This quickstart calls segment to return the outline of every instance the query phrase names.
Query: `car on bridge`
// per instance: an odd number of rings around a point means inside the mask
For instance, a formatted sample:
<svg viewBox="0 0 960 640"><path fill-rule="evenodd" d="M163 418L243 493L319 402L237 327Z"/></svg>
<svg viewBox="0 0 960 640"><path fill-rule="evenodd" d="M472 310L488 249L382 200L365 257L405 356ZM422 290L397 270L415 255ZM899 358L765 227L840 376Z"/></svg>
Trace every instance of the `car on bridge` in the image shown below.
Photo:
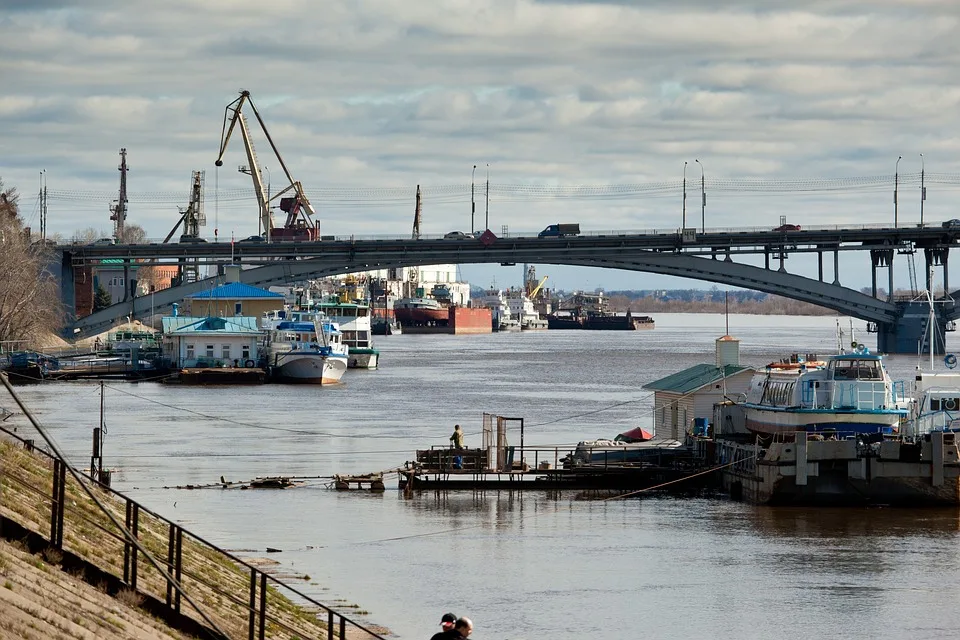
<svg viewBox="0 0 960 640"><path fill-rule="evenodd" d="M265 243L266 241L265 237L261 235L253 235L238 241L238 243Z"/></svg>
<svg viewBox="0 0 960 640"><path fill-rule="evenodd" d="M468 239L474 237L469 234L465 233L461 231L452 231L447 233L442 237L445 239Z"/></svg>
<svg viewBox="0 0 960 640"><path fill-rule="evenodd" d="M180 236L179 243L204 243L208 242L205 239L198 236L188 235L185 234Z"/></svg>
<svg viewBox="0 0 960 640"><path fill-rule="evenodd" d="M102 238L90 243L93 245L112 245L116 244L115 238Z"/></svg>
<svg viewBox="0 0 960 640"><path fill-rule="evenodd" d="M777 227L772 230L775 232L801 231L801 225L791 224L787 223L789 224L784 224Z"/></svg>
<svg viewBox="0 0 960 640"><path fill-rule="evenodd" d="M953 219L942 222L942 228L953 229L960 229L960 219Z"/></svg>

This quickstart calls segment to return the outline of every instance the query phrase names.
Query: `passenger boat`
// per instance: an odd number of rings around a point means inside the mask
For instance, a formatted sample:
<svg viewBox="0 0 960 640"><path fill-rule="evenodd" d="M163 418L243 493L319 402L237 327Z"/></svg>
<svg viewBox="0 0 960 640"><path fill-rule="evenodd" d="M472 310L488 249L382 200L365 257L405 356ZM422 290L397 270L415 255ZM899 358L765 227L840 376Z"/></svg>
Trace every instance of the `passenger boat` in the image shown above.
<svg viewBox="0 0 960 640"><path fill-rule="evenodd" d="M342 335L337 325L326 318L315 318L312 322L304 319L282 319L269 325L266 345L269 365L272 375L281 381L298 383L331 384L339 382L347 368L349 349L342 343Z"/></svg>
<svg viewBox="0 0 960 640"><path fill-rule="evenodd" d="M919 438L933 431L960 431L960 373L952 372L930 372L918 371L915 379L914 400L910 408L909 420L904 424L903 435L908 438Z"/></svg>
<svg viewBox="0 0 960 640"><path fill-rule="evenodd" d="M854 353L829 356L826 362L804 358L772 364L754 376L743 404L746 429L759 434L791 433L796 431L825 432L840 437L861 433L895 434L908 413L908 402L904 395L902 383L893 383L884 367L881 356L871 354L865 347Z"/></svg>
<svg viewBox="0 0 960 640"><path fill-rule="evenodd" d="M340 296L333 294L312 306L321 312L332 322L337 324L342 335L342 341L349 349L348 368L377 369L379 362L379 351L373 347L371 318L369 305L362 301L346 302Z"/></svg>

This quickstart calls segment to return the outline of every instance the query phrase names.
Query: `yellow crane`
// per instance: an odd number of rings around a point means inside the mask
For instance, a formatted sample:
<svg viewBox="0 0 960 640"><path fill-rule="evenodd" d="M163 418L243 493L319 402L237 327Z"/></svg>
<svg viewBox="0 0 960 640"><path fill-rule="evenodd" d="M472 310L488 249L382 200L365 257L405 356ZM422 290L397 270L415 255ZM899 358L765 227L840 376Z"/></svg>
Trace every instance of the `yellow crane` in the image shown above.
<svg viewBox="0 0 960 640"><path fill-rule="evenodd" d="M530 291L528 295L529 299L534 299L540 291L546 281L550 276L545 276L540 280L539 284Z"/></svg>

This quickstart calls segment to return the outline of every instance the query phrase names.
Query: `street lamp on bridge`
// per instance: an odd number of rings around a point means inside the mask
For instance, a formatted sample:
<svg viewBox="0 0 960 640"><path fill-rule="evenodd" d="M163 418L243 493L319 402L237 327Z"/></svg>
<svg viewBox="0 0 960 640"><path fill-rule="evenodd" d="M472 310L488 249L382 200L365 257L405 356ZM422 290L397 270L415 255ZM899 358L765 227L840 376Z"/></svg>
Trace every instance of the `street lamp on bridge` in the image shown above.
<svg viewBox="0 0 960 640"><path fill-rule="evenodd" d="M475 210L475 174L477 166L473 165L472 175L471 180L471 234L473 234L475 230L474 228Z"/></svg>
<svg viewBox="0 0 960 640"><path fill-rule="evenodd" d="M699 159L695 159L695 162L700 165L701 169L701 233L705 233L705 210L706 200L705 187L704 168Z"/></svg>
<svg viewBox="0 0 960 640"><path fill-rule="evenodd" d="M926 192L924 184L924 176L925 176L923 155L924 154L920 153L921 165L921 185L920 220L920 226L923 227L924 206L924 202L926 198Z"/></svg>
<svg viewBox="0 0 960 640"><path fill-rule="evenodd" d="M682 205L682 220L681 233L686 227L686 197L687 199L686 190L686 170L688 162L685 160L683 171L683 182Z"/></svg>
<svg viewBox="0 0 960 640"><path fill-rule="evenodd" d="M895 228L899 227L898 226L898 171L899 163L903 156L898 156L895 167L895 187L894 194L895 216Z"/></svg>

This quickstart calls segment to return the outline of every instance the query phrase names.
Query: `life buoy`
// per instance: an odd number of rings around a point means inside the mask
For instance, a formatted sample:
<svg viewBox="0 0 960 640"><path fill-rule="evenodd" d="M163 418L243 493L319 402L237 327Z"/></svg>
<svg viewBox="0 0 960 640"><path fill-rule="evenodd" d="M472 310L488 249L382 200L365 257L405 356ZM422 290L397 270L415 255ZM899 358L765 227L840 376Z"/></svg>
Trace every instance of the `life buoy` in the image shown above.
<svg viewBox="0 0 960 640"><path fill-rule="evenodd" d="M255 366L255 362L251 359L249 359L244 362L244 366L247 368L252 368Z"/></svg>
<svg viewBox="0 0 960 640"><path fill-rule="evenodd" d="M943 405L946 410L952 411L957 409L957 402L955 398L949 398L944 401Z"/></svg>
<svg viewBox="0 0 960 640"><path fill-rule="evenodd" d="M947 367L951 369L955 368L957 364L957 357L953 354L949 354L944 357L944 362Z"/></svg>

